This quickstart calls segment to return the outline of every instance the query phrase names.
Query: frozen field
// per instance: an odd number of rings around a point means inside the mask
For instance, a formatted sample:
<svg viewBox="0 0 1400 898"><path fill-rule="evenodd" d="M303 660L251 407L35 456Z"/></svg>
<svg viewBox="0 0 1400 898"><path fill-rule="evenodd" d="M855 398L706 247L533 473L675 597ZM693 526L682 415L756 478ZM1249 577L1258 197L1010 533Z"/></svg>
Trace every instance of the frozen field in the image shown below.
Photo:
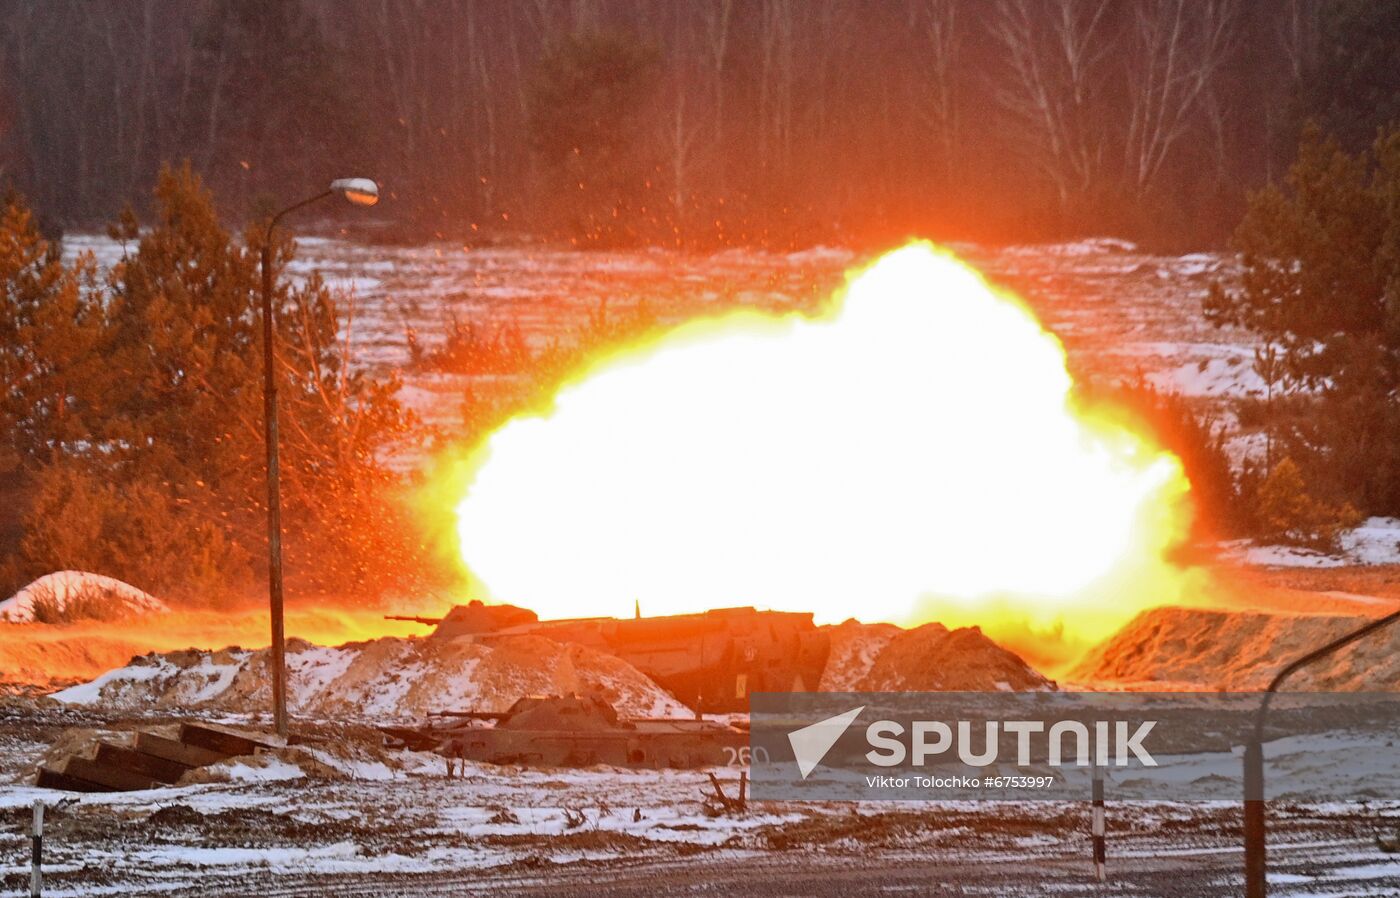
<svg viewBox="0 0 1400 898"><path fill-rule="evenodd" d="M428 348L441 341L452 318L487 329L514 322L532 345L570 344L603 302L611 314L625 314L642 304L662 322L671 323L741 307L781 311L811 308L841 283L844 272L873 258L834 247L783 254L738 250L703 256L665 251L585 252L536 248L470 248L444 243L409 247L366 245L319 237L301 237L292 270L299 277L318 271L332 286L344 292L353 311L351 333L360 363L375 369L403 371L404 397L429 422L455 427L467 378L409 369L408 331ZM1208 325L1200 307L1212 280L1221 276L1228 261L1213 253L1170 257L1145 254L1129 243L1107 238L1066 244L992 248L958 244L954 249L998 284L1020 294L1067 347L1074 371L1090 378L1130 378L1141 372L1159 387L1194 397L1214 409L1259 387L1249 334ZM104 236L70 235L64 243L67 254L90 251L105 265L121 257L122 246ZM511 383L477 385L509 393Z"/></svg>

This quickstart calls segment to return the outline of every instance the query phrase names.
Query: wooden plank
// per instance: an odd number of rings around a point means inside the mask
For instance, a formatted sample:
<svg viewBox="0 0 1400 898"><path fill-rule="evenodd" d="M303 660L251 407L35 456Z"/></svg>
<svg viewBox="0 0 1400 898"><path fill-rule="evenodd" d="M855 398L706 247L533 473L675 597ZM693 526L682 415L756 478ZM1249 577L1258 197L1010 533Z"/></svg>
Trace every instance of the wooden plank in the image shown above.
<svg viewBox="0 0 1400 898"><path fill-rule="evenodd" d="M188 767L201 767L216 763L229 757L222 753L186 744L175 740L144 732L138 732L136 736L134 746L137 751L184 765Z"/></svg>
<svg viewBox="0 0 1400 898"><path fill-rule="evenodd" d="M179 741L187 745L220 753L226 756L254 755L258 750L283 747L281 741L276 736L248 733L241 733L205 724L181 723Z"/></svg>
<svg viewBox="0 0 1400 898"><path fill-rule="evenodd" d="M107 786L114 790L123 791L139 790L159 788L162 784L152 778L121 769L107 766L92 760L72 755L64 762L63 773L91 782Z"/></svg>
<svg viewBox="0 0 1400 898"><path fill-rule="evenodd" d="M63 772L46 767L40 767L35 783L38 787L65 791L84 792L107 792L114 791L112 787L95 782L91 782Z"/></svg>
<svg viewBox="0 0 1400 898"><path fill-rule="evenodd" d="M99 742L95 756L96 762L102 765L119 769L153 779L166 784L174 784L193 767L185 764L148 754L135 749L104 742Z"/></svg>

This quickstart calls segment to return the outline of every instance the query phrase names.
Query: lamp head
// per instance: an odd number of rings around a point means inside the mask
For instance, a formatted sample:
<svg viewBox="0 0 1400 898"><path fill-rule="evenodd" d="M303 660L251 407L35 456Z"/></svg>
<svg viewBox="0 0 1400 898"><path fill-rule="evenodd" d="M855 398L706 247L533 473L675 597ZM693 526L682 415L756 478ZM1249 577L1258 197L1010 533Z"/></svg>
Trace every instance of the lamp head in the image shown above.
<svg viewBox="0 0 1400 898"><path fill-rule="evenodd" d="M378 186L373 180L365 178L342 178L332 182L329 189L333 192L341 194L348 201L354 204L367 207L375 205L379 199L379 191Z"/></svg>

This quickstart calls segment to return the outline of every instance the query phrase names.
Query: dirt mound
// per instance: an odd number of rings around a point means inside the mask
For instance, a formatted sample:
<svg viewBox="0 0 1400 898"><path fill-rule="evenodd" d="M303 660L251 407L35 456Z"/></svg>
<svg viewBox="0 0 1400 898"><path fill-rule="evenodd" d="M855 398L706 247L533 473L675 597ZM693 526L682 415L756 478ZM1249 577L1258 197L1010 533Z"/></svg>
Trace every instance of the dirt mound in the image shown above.
<svg viewBox="0 0 1400 898"><path fill-rule="evenodd" d="M819 684L818 689L825 692L853 691L870 672L882 650L903 630L899 627L889 623L864 624L854 619L849 619L840 625L823 627L830 638L830 653Z"/></svg>
<svg viewBox="0 0 1400 898"><path fill-rule="evenodd" d="M67 623L80 620L112 620L169 612L169 608L164 602L127 583L102 575L70 570L48 574L30 583L8 599L0 603L0 622L17 624L34 623Z"/></svg>
<svg viewBox="0 0 1400 898"><path fill-rule="evenodd" d="M334 647L316 646L301 640L288 640L288 705L294 713L330 719L413 719L438 710L503 711L524 695L576 693L599 695L625 716L690 716L691 712L628 663L585 647L522 635L485 644L453 640L384 638ZM258 711L270 706L269 652L230 648L214 652L194 650L145 655L92 681L55 694L60 701L119 709L173 708L207 708L231 711Z"/></svg>
<svg viewBox="0 0 1400 898"><path fill-rule="evenodd" d="M415 753L387 750L367 739L341 741L331 744L306 744L266 750L254 755L230 758L215 764L191 770L181 778L180 784L259 782L300 779L341 781L352 780L382 781L404 778L408 770L420 768L430 762Z"/></svg>
<svg viewBox="0 0 1400 898"><path fill-rule="evenodd" d="M858 681L857 689L867 691L1023 691L1053 689L1055 684L1032 668L1016 655L991 641L976 627L949 630L939 623L930 623L914 629L897 633L879 653L868 674Z"/></svg>
<svg viewBox="0 0 1400 898"><path fill-rule="evenodd" d="M48 692L78 683L125 663L128 659L149 648L129 639L85 632L77 638L56 628L32 625L10 628L0 624L0 644L0 692Z"/></svg>
<svg viewBox="0 0 1400 898"><path fill-rule="evenodd" d="M1092 686L1102 684L1125 688L1262 690L1283 665L1366 623L1372 618L1347 615L1296 615L1164 607L1143 612L1091 652L1068 674L1070 680ZM1286 689L1351 691L1366 690L1400 690L1400 628L1391 628L1366 638L1293 675L1287 682Z"/></svg>

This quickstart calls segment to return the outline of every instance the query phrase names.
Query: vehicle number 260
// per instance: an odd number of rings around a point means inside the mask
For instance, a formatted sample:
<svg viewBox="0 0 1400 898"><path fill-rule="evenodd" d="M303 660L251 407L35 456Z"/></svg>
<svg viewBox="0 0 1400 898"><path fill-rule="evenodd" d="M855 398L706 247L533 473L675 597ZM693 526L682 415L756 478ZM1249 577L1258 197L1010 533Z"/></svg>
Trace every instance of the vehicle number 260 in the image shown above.
<svg viewBox="0 0 1400 898"><path fill-rule="evenodd" d="M761 746L754 748L747 746L738 747L726 746L723 749L727 756L726 766L750 766L755 759L764 764L769 763L769 756L767 750Z"/></svg>

